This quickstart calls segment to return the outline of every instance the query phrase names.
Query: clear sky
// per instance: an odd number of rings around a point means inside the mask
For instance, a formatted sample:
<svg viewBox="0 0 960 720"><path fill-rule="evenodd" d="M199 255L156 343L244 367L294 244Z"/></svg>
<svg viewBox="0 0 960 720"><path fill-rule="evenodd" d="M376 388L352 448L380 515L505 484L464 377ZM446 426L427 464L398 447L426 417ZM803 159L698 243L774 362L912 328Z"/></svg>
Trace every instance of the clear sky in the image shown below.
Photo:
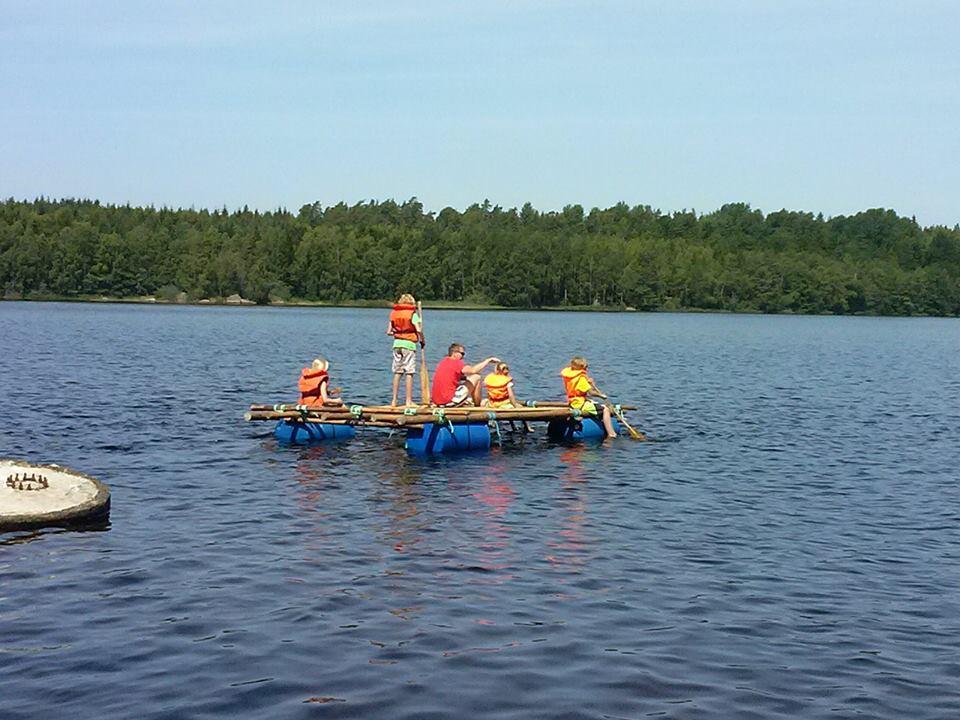
<svg viewBox="0 0 960 720"><path fill-rule="evenodd" d="M786 208L834 215L887 206L926 225L960 223L960 1L734 0L540 0L323 2L0 0L0 197L93 197L103 202L204 207L298 208L305 203L418 198L430 211L482 202L552 210L573 203L604 208L619 201L672 210L712 211L727 202L746 202L766 212Z"/></svg>

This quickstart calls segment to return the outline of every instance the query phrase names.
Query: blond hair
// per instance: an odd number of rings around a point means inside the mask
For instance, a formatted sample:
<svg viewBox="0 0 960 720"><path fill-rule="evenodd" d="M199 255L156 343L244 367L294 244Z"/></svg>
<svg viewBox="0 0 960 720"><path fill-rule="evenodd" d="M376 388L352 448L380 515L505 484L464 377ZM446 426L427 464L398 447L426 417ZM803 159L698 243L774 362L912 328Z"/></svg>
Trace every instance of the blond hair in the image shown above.
<svg viewBox="0 0 960 720"><path fill-rule="evenodd" d="M500 362L495 366L495 370L497 374L505 374L509 372L509 366L504 362Z"/></svg>
<svg viewBox="0 0 960 720"><path fill-rule="evenodd" d="M404 305L414 305L416 302L414 296L408 293L403 293L399 298L397 304Z"/></svg>
<svg viewBox="0 0 960 720"><path fill-rule="evenodd" d="M571 368L578 369L585 369L588 365L587 361L584 357L580 356L575 356L571 359L570 364Z"/></svg>
<svg viewBox="0 0 960 720"><path fill-rule="evenodd" d="M317 370L327 371L329 368L329 363L326 359L321 356L318 356L312 361L311 366L312 369Z"/></svg>

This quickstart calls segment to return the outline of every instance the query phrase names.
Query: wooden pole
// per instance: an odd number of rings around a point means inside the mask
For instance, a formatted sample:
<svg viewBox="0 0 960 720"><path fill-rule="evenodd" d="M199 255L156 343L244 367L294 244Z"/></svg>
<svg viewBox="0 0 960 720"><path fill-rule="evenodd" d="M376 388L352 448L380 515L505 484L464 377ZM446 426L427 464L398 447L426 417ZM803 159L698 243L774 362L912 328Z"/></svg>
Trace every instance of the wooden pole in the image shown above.
<svg viewBox="0 0 960 720"><path fill-rule="evenodd" d="M425 354L425 349L424 320L422 307L422 303L418 300L417 305L417 311L419 316L421 328L420 367L421 401L423 405L430 405L430 386L429 375L426 363Z"/></svg>

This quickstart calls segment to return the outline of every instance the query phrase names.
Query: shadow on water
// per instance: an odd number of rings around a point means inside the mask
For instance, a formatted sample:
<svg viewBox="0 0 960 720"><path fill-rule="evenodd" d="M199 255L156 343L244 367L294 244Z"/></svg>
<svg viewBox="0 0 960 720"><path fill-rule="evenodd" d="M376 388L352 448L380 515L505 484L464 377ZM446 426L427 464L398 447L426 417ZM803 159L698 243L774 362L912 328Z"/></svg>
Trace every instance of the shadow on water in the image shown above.
<svg viewBox="0 0 960 720"><path fill-rule="evenodd" d="M0 546L7 545L17 545L36 541L48 536L70 533L102 533L111 530L111 523L109 517L102 517L97 519L91 519L48 525L41 528L19 529L13 529L0 531ZM1 537L9 534L9 537Z"/></svg>

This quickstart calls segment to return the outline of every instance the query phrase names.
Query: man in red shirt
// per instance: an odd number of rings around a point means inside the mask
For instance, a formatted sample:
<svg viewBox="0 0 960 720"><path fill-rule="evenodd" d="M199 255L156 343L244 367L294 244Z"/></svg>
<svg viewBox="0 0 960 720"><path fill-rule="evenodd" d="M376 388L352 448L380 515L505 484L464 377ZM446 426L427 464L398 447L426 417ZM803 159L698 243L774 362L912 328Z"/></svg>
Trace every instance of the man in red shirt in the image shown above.
<svg viewBox="0 0 960 720"><path fill-rule="evenodd" d="M480 405L481 386L480 381L480 373L488 364L501 362L497 357L490 357L474 365L466 365L463 360L465 349L461 343L454 343L449 346L448 355L441 360L434 372L431 393L431 402L438 406L456 406L465 404L471 399L474 405Z"/></svg>

